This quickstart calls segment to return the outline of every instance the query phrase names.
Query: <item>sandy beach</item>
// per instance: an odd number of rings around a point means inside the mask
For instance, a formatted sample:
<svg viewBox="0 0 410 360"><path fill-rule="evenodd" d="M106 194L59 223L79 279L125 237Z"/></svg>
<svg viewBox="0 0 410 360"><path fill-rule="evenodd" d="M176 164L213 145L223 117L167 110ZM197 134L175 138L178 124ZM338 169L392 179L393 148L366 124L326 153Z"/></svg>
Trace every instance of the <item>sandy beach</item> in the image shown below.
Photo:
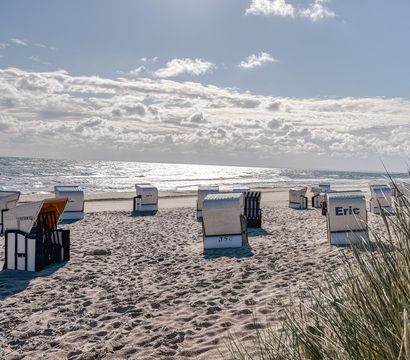
<svg viewBox="0 0 410 360"><path fill-rule="evenodd" d="M346 250L330 246L326 234L326 220L316 208L300 211L287 208L287 190L265 190L262 197L263 213L262 229L250 229L249 234L249 248L203 252L201 224L196 220L195 193L161 194L159 205L160 209L156 216L134 217L130 215L132 194L112 196L102 195L87 198L85 219L67 227L71 230L71 259L68 263L51 266L38 273L4 271L0 272L0 357L6 359L165 359L182 358L216 359L226 351L227 335L231 334L244 341L253 337L255 328L264 328L267 322L277 326L288 300L289 289L302 295L315 287L325 271L338 268L341 262L341 253ZM34 200L36 196L23 196L23 201ZM0 259L4 258L3 244L0 251ZM370 214L370 222L376 218Z"/></svg>

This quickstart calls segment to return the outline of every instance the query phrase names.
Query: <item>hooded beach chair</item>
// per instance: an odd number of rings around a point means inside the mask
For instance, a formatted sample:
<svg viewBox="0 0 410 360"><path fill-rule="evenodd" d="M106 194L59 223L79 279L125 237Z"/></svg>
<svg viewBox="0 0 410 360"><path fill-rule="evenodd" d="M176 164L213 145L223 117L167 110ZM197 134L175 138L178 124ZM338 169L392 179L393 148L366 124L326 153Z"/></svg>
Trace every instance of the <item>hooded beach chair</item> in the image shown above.
<svg viewBox="0 0 410 360"><path fill-rule="evenodd" d="M312 199L312 207L315 208L321 208L323 203L326 199L326 193L330 192L331 188L330 184L326 183L321 183L317 185L319 186L315 186L310 189L313 194L311 201Z"/></svg>
<svg viewBox="0 0 410 360"><path fill-rule="evenodd" d="M210 194L206 196L203 202L203 218L202 220L204 249L235 248L248 244L247 222L244 213L244 195L240 193L222 193L220 194Z"/></svg>
<svg viewBox="0 0 410 360"><path fill-rule="evenodd" d="M244 214L247 220L248 227L253 228L261 228L262 221L261 198L261 191L250 191L244 193Z"/></svg>
<svg viewBox="0 0 410 360"><path fill-rule="evenodd" d="M219 186L204 186L200 185L199 187L198 185L197 200L197 219L200 220L202 219L202 212L203 202L206 196L210 194L218 194L219 192Z"/></svg>
<svg viewBox="0 0 410 360"><path fill-rule="evenodd" d="M55 194L55 198L68 198L68 202L65 208L64 212L61 217L61 221L71 221L80 220L84 218L84 193L82 189L78 186L55 186L54 190Z"/></svg>
<svg viewBox="0 0 410 360"><path fill-rule="evenodd" d="M3 232L3 220L5 212L15 207L16 206L20 196L20 192L16 191L0 191L0 234L4 233Z"/></svg>
<svg viewBox="0 0 410 360"><path fill-rule="evenodd" d="M289 191L289 207L295 209L307 209L308 204L308 200L306 196L307 188L308 187L294 187L296 188L291 188Z"/></svg>
<svg viewBox="0 0 410 360"><path fill-rule="evenodd" d="M147 183L142 184L135 184L136 191L136 195L133 199L133 209L134 213L147 214L155 214L158 210L158 191L157 187L153 186L154 185Z"/></svg>
<svg viewBox="0 0 410 360"><path fill-rule="evenodd" d="M392 190L386 183L381 185L370 185L370 212L379 215L383 213L390 216L394 212L393 207Z"/></svg>
<svg viewBox="0 0 410 360"><path fill-rule="evenodd" d="M67 197L57 199L48 199L41 201L19 205L6 212L4 216L5 240L5 259L4 268L14 270L38 271L51 264L64 261L68 261L70 257L70 235L69 230L58 229L58 223L68 201Z"/></svg>
<svg viewBox="0 0 410 360"><path fill-rule="evenodd" d="M352 192L334 192L326 194L327 214L327 229L329 242L333 245L343 245L356 244L368 241L367 212L366 202L364 194L360 191L356 191Z"/></svg>
<svg viewBox="0 0 410 360"><path fill-rule="evenodd" d="M245 193L250 191L250 187L248 186L234 186L233 189L233 193Z"/></svg>

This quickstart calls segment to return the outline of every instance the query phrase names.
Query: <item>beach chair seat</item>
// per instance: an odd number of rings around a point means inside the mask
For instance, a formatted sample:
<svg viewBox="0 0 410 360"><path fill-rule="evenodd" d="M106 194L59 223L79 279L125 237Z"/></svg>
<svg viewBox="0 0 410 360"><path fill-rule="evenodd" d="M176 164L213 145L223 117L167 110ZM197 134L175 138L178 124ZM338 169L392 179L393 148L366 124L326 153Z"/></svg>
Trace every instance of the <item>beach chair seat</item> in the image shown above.
<svg viewBox="0 0 410 360"><path fill-rule="evenodd" d="M259 191L244 192L244 214L247 221L248 227L255 228L261 228L262 222L262 211L260 207L261 201L261 192Z"/></svg>
<svg viewBox="0 0 410 360"><path fill-rule="evenodd" d="M158 190L154 185L147 183L142 184L135 184L136 190L136 195L133 199L133 212L143 214L150 214L154 215L158 210Z"/></svg>
<svg viewBox="0 0 410 360"><path fill-rule="evenodd" d="M3 221L5 212L15 207L20 197L20 192L16 191L0 191L0 234L4 233L3 232Z"/></svg>
<svg viewBox="0 0 410 360"><path fill-rule="evenodd" d="M308 187L297 187L289 189L289 207L295 209L301 210L303 209L307 209L308 205L308 200L306 196L307 188Z"/></svg>
<svg viewBox="0 0 410 360"><path fill-rule="evenodd" d="M61 217L61 221L71 221L82 220L84 217L84 193L82 189L78 186L63 186L59 185L54 187L55 198L68 198L68 202L64 212Z"/></svg>
<svg viewBox="0 0 410 360"><path fill-rule="evenodd" d="M247 221L244 215L244 195L241 193L223 193L219 194L210 194L205 197L203 204L203 217L202 221L204 249L237 248L248 244L248 240Z"/></svg>
<svg viewBox="0 0 410 360"><path fill-rule="evenodd" d="M328 238L331 245L343 245L356 244L368 241L367 212L366 202L364 194L360 191L353 191L351 192L335 192L327 193L326 197L327 213L327 228Z"/></svg>
<svg viewBox="0 0 410 360"><path fill-rule="evenodd" d="M68 201L67 197L59 199L49 199L42 201L19 205L6 213L4 218L5 236L5 257L4 268L12 270L39 271L51 264L70 260L70 231L58 228L58 223L61 216Z"/></svg>

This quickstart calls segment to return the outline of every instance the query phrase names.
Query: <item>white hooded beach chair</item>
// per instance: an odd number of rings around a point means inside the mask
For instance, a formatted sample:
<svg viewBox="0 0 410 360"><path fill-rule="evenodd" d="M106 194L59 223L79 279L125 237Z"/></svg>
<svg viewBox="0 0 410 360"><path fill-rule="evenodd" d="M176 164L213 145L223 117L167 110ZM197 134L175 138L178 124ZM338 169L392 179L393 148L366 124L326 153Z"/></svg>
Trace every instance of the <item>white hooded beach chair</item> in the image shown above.
<svg viewBox="0 0 410 360"><path fill-rule="evenodd" d="M381 185L370 185L370 212L379 215L384 212L386 215L390 215L394 213L393 207L392 190L386 183Z"/></svg>
<svg viewBox="0 0 410 360"><path fill-rule="evenodd" d="M78 186L55 186L54 190L55 194L55 198L68 198L68 202L63 214L61 215L61 221L80 220L84 218L84 193L82 189Z"/></svg>
<svg viewBox="0 0 410 360"><path fill-rule="evenodd" d="M248 243L247 221L244 215L244 195L240 193L223 193L219 194L211 194L206 196L203 202L203 221L202 219L204 249L235 248L240 247Z"/></svg>
<svg viewBox="0 0 410 360"><path fill-rule="evenodd" d="M200 185L199 187L198 185L197 202L197 218L198 220L202 219L202 209L204 200L207 195L212 194L218 194L219 192L219 186L204 186Z"/></svg>
<svg viewBox="0 0 410 360"><path fill-rule="evenodd" d="M311 188L311 192L313 193L312 200L312 207L317 208L321 208L323 203L326 199L326 193L330 192L331 190L331 185L327 183L319 183L318 185Z"/></svg>
<svg viewBox="0 0 410 360"><path fill-rule="evenodd" d="M308 203L307 196L306 198L307 187L294 187L296 188L291 188L289 191L289 207L295 209L307 209Z"/></svg>
<svg viewBox="0 0 410 360"><path fill-rule="evenodd" d="M250 187L248 186L234 186L233 188L233 192L236 193L245 193L250 191Z"/></svg>
<svg viewBox="0 0 410 360"><path fill-rule="evenodd" d="M327 193L326 197L327 209L327 224L328 238L331 245L343 245L356 244L368 241L367 214L366 200L364 194L360 191L356 191L352 192L339 192Z"/></svg>
<svg viewBox="0 0 410 360"><path fill-rule="evenodd" d="M38 271L50 264L69 260L70 254L70 235L69 230L58 229L58 223L68 201L67 197L57 199L48 199L41 201L19 205L6 212L4 216L5 240L5 269L32 271Z"/></svg>
<svg viewBox="0 0 410 360"><path fill-rule="evenodd" d="M20 192L16 191L0 191L0 234L4 233L3 232L3 220L5 212L15 207L20 197Z"/></svg>
<svg viewBox="0 0 410 360"><path fill-rule="evenodd" d="M158 210L158 190L154 185L147 183L142 184L135 184L136 191L136 195L133 199L133 210L135 213L148 214L155 214Z"/></svg>

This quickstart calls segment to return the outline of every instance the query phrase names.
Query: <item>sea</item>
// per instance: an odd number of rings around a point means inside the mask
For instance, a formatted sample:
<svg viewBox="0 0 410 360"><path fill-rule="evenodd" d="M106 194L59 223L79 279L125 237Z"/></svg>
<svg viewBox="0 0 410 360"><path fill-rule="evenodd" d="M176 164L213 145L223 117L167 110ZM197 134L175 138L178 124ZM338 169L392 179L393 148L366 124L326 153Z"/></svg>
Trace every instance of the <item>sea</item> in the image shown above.
<svg viewBox="0 0 410 360"><path fill-rule="evenodd" d="M272 168L181 164L109 161L94 161L6 157L0 157L0 190L17 190L24 194L41 193L53 193L55 185L79 185L86 193L107 192L121 192L134 191L136 183L152 183L160 190L179 191L195 190L198 185L219 185L226 188L236 185L250 186L252 188L265 187L272 188L302 185L312 185L319 182L329 182L338 186L363 185L388 181L386 173L340 171L305 169ZM398 180L408 180L408 173L394 173L394 178Z"/></svg>

